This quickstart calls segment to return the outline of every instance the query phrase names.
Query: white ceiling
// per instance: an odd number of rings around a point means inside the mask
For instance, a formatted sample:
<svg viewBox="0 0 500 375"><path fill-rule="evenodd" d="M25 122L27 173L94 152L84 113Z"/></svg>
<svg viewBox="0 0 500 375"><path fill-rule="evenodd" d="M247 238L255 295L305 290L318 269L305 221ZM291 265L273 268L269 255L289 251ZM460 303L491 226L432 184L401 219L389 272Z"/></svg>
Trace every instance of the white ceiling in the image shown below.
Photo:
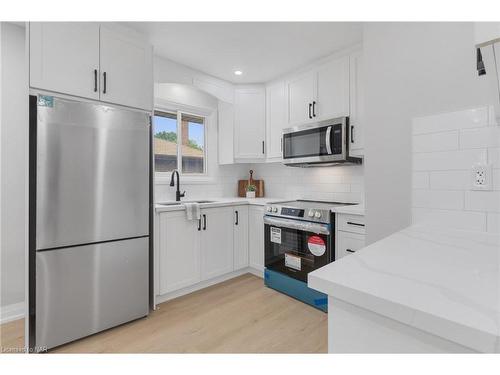
<svg viewBox="0 0 500 375"><path fill-rule="evenodd" d="M265 82L296 69L330 53L362 41L362 24L350 22L346 23L336 22L217 22L131 22L126 24L146 35L154 47L156 54L222 79L235 83L250 83ZM234 75L234 70L242 70L244 75L238 76Z"/></svg>

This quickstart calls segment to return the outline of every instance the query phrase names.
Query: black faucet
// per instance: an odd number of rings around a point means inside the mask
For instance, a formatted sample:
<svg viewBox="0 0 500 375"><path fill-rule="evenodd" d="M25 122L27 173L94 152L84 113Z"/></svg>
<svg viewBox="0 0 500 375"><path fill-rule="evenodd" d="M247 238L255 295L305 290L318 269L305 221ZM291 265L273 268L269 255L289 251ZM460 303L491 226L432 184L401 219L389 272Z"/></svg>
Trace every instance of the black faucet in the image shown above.
<svg viewBox="0 0 500 375"><path fill-rule="evenodd" d="M185 191L182 193L180 192L179 187L179 174L177 170L174 170L172 173L171 177L170 186L174 187L174 176L177 175L177 184L176 197L176 201L180 201L180 198L185 196Z"/></svg>

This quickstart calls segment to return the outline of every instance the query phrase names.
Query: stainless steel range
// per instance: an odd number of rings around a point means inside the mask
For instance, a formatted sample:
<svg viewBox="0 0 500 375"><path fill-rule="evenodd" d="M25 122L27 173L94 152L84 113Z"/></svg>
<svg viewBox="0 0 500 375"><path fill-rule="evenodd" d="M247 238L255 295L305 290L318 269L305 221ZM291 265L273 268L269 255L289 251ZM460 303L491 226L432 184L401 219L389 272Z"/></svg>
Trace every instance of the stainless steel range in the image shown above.
<svg viewBox="0 0 500 375"><path fill-rule="evenodd" d="M326 311L326 296L307 287L307 277L308 273L333 261L335 256L335 243L334 238L335 218L331 211L333 207L351 205L352 203L331 202L304 200L296 200L267 205L264 218L265 244L265 281L266 285L312 305Z"/></svg>

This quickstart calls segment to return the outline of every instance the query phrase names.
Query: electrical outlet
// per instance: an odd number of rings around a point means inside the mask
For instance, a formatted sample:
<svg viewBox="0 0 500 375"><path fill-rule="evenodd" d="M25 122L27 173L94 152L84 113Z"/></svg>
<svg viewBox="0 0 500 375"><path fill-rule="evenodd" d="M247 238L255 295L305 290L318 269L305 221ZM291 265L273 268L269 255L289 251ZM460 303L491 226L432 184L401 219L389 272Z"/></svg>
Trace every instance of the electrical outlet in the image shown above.
<svg viewBox="0 0 500 375"><path fill-rule="evenodd" d="M480 163L473 165L471 173L471 190L491 190L492 168L491 164Z"/></svg>

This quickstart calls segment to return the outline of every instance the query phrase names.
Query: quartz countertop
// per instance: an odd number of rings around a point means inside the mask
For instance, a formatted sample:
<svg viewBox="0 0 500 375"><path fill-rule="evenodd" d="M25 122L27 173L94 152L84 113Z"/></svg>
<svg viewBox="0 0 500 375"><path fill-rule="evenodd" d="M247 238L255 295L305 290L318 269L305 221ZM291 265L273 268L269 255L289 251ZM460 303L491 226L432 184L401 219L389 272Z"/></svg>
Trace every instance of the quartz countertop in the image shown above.
<svg viewBox="0 0 500 375"><path fill-rule="evenodd" d="M350 205L333 207L330 212L346 214L360 215L364 216L365 214L365 209L363 204L357 204L353 205Z"/></svg>
<svg viewBox="0 0 500 375"><path fill-rule="evenodd" d="M248 204L249 205L264 206L269 203L273 202L277 203L281 201L285 201L285 199L273 198L269 198L265 197L263 198L225 197L223 198L220 197L216 198L201 198L197 200L202 200L211 201L208 203L200 203L200 208L208 208ZM179 205L163 205L159 203L155 203L155 208L156 212L175 211L180 210L184 210L185 206L181 203L189 202L192 200L187 198L185 202L181 201ZM175 203L175 201L168 201L168 203Z"/></svg>
<svg viewBox="0 0 500 375"><path fill-rule="evenodd" d="M439 228L422 225L414 225L392 235L310 273L307 285L328 295L481 352L500 352L500 235L496 233L474 232Z"/></svg>

